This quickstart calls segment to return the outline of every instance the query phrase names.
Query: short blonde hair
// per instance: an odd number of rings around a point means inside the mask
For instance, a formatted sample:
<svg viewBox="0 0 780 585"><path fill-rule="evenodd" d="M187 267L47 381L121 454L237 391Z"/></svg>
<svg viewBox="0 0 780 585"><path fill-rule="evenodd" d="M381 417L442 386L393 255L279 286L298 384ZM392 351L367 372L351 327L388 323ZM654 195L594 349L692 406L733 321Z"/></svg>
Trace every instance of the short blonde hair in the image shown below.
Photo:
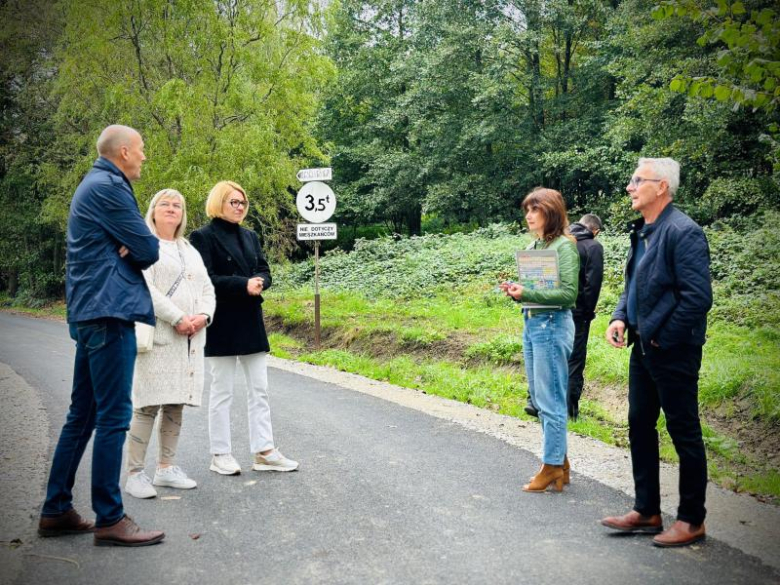
<svg viewBox="0 0 780 585"><path fill-rule="evenodd" d="M206 202L206 213L209 218L223 218L222 209L225 201L232 191L238 191L244 196L245 200L248 204L249 200L245 190L238 184L232 181L220 181L212 188ZM248 210L248 205L244 209L245 215Z"/></svg>
<svg viewBox="0 0 780 585"><path fill-rule="evenodd" d="M158 234L154 220L154 210L161 199L174 199L180 201L182 205L182 216L181 221L174 234L175 239L183 237L186 227L187 221L186 200L180 192L174 189L163 189L155 194L150 202L148 210L145 217L145 220L152 233L157 236Z"/></svg>

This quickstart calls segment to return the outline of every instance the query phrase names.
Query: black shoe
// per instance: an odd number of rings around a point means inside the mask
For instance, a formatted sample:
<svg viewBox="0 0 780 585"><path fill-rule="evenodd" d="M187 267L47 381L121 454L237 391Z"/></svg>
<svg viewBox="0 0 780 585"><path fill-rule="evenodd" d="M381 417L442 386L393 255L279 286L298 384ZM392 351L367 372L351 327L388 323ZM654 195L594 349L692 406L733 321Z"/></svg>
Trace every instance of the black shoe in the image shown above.
<svg viewBox="0 0 780 585"><path fill-rule="evenodd" d="M524 408L525 413L531 416L536 417L538 418L539 414L538 409L536 409L532 402L530 402L530 399Z"/></svg>
<svg viewBox="0 0 780 585"><path fill-rule="evenodd" d="M578 404L574 403L569 403L568 408L568 415L570 420L575 421L579 418L579 409Z"/></svg>

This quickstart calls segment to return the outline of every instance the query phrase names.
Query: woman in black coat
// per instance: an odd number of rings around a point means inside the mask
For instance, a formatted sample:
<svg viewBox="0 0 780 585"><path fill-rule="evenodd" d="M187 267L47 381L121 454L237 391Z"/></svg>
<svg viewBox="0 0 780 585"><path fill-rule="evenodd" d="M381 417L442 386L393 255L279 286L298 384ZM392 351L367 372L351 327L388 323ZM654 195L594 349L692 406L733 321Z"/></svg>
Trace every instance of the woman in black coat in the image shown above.
<svg viewBox="0 0 780 585"><path fill-rule="evenodd" d="M229 181L221 181L212 188L206 204L206 213L213 221L190 235L190 242L201 254L216 292L216 307L213 322L208 331L205 350L206 362L211 374L209 405L209 432L212 457L210 469L224 475L238 474L242 470L232 454L230 430L230 409L233 397L236 363L241 365L246 378L250 441L254 470L291 471L297 469L298 463L283 456L274 445L267 389L267 357L270 350L262 316L263 291L270 288L272 281L269 266L263 254L256 233L240 226L247 214L249 202L245 191L239 184Z"/></svg>

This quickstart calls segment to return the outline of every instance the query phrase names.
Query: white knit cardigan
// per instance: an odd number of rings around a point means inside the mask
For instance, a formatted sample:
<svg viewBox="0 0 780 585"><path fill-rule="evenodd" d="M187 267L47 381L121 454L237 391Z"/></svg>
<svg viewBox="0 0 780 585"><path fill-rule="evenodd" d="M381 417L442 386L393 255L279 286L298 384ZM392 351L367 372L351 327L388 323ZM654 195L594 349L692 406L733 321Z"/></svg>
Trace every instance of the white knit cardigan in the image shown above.
<svg viewBox="0 0 780 585"><path fill-rule="evenodd" d="M215 308L215 292L199 252L184 238L178 238L174 247L161 239L160 256L159 261L143 272L152 297L156 319L153 350L149 352L137 354L133 383L133 408L167 404L183 404L200 407L204 382L204 349L207 331L203 329L191 339L177 333L173 324L186 315L205 314L210 324ZM185 274L171 298L165 296L183 269L177 248L183 256L185 263Z"/></svg>

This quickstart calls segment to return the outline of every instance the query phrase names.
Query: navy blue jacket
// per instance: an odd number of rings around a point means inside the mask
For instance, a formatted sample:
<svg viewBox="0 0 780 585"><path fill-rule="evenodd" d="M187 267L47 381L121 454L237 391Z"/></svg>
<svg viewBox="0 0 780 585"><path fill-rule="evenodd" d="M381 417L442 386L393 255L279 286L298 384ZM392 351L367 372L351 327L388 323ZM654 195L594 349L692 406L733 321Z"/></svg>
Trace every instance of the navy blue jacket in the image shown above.
<svg viewBox="0 0 780 585"><path fill-rule="evenodd" d="M629 223L631 245L626 266L626 287L612 316L612 320L621 320L627 324L627 296L629 279L636 278L637 290L638 332L644 344L654 340L661 348L669 348L679 344L700 345L705 343L707 313L712 305L709 246L702 229L690 218L670 203L653 224L649 224L646 229L646 250L637 268L630 274L631 259L637 244L638 231L644 226L644 218ZM637 332L629 331L628 342L633 342Z"/></svg>
<svg viewBox="0 0 780 585"><path fill-rule="evenodd" d="M108 317L154 325L155 321L151 297L141 271L155 263L159 256L159 240L152 234L141 215L130 183L123 173L109 160L100 157L75 191L70 208L67 233L66 291L68 322L77 322ZM121 259L118 251L123 244L130 253Z"/></svg>

